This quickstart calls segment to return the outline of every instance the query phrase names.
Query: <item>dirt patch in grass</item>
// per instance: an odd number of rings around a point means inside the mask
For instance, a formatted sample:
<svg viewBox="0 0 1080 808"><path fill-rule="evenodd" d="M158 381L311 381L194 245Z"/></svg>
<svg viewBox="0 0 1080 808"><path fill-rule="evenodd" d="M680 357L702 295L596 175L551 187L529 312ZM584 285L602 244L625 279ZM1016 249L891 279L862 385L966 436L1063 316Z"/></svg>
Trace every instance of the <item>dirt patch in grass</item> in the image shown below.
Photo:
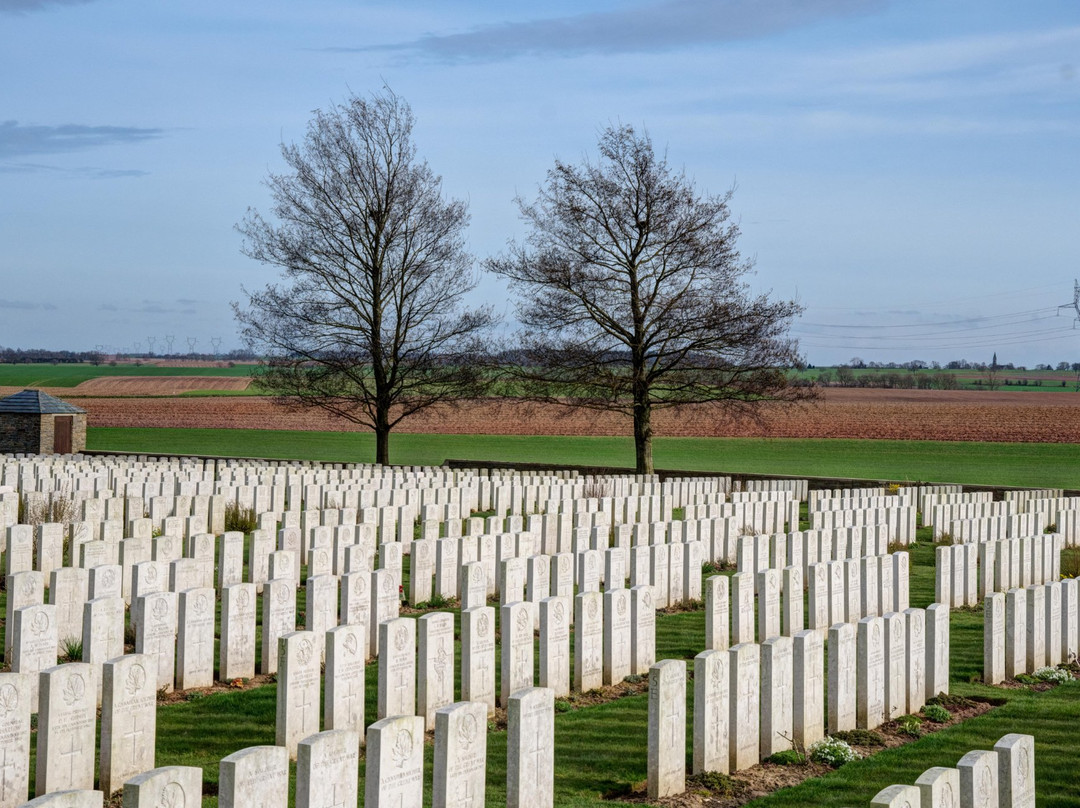
<svg viewBox="0 0 1080 808"><path fill-rule="evenodd" d="M712 773L688 777L686 791L681 794L655 801L648 800L646 782L632 784L604 795L608 799L678 808L735 808L781 789L797 785L811 778L822 776L831 770L828 766L807 761L801 764L785 765L762 763L730 776ZM892 721L871 732L862 731L851 734L851 746L863 757L868 757L884 749L898 747L917 740L916 736L903 731L902 722ZM923 718L920 728L920 736L933 733L989 711L995 706L986 701L954 698L947 699L952 716L947 722L935 723Z"/></svg>

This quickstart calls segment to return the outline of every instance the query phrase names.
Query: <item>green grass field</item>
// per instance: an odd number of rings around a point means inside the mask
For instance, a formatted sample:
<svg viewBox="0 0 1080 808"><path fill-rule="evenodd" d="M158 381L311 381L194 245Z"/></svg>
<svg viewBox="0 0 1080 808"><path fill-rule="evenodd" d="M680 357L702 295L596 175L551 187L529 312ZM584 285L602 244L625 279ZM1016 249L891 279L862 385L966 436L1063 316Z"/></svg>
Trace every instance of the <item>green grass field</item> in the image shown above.
<svg viewBox="0 0 1080 808"><path fill-rule="evenodd" d="M107 376L211 376L244 377L250 375L254 365L237 364L233 367L189 367L137 366L131 364L105 365L77 364L0 364L0 386L41 387L74 387L87 380Z"/></svg>
<svg viewBox="0 0 1080 808"><path fill-rule="evenodd" d="M773 474L785 476L820 476L880 480L938 482L1080 489L1080 446L1073 444L1045 444L815 439L656 438L653 445L657 469ZM161 453L319 460L333 462L374 462L374 437L369 433L207 429L89 428L87 449L147 454ZM527 462L632 467L634 454L631 438L409 434L395 432L391 437L391 462L406 465L439 465L448 459Z"/></svg>

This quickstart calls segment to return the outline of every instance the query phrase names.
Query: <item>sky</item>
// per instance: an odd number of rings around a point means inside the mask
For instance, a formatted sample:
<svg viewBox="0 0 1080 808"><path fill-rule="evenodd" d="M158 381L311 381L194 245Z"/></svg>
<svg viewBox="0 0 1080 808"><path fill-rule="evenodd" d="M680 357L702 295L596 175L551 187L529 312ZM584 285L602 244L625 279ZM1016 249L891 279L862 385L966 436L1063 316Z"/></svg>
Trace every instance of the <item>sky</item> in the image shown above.
<svg viewBox="0 0 1080 808"><path fill-rule="evenodd" d="M242 346L229 304L278 279L278 271L243 256L236 226L250 208L270 213L266 176L283 168L280 145L301 141L313 111L388 87L412 104L418 152L442 178L444 194L469 203L468 245L477 262L476 304L490 303L513 325L514 307L500 281L481 274L480 262L526 234L513 199L533 197L556 158L574 163L595 154L599 132L614 123L638 127L707 195L735 189L730 208L741 228L740 251L756 263L751 289L802 303L804 312L791 328L808 363L990 360L1026 366L1080 361L1080 311L1074 308L1074 280L1080 277L1080 7L1074 0L905 0L537 0L527 5L455 0L262 0L147 2L128 0L0 0L0 347L109 351L224 352Z"/></svg>

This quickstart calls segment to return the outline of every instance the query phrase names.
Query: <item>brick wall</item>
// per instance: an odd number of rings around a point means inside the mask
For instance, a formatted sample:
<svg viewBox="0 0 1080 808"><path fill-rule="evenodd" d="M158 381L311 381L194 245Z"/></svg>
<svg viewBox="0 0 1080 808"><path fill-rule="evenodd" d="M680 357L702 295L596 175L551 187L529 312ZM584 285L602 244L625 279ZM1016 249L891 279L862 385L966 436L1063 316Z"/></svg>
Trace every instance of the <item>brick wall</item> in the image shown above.
<svg viewBox="0 0 1080 808"><path fill-rule="evenodd" d="M19 453L38 453L41 449L41 432L39 420L40 415L25 413L7 413L0 415L0 452ZM49 450L51 451L51 442L52 434L50 429L50 439Z"/></svg>

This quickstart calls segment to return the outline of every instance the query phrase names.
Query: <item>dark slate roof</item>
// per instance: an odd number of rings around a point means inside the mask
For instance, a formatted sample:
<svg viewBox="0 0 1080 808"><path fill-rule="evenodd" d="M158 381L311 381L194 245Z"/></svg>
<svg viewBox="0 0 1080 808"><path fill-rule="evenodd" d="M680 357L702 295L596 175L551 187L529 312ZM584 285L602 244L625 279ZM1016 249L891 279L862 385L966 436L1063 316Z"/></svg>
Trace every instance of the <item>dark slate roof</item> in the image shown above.
<svg viewBox="0 0 1080 808"><path fill-rule="evenodd" d="M65 414L82 414L86 411L41 391L27 389L0 400L0 413Z"/></svg>

